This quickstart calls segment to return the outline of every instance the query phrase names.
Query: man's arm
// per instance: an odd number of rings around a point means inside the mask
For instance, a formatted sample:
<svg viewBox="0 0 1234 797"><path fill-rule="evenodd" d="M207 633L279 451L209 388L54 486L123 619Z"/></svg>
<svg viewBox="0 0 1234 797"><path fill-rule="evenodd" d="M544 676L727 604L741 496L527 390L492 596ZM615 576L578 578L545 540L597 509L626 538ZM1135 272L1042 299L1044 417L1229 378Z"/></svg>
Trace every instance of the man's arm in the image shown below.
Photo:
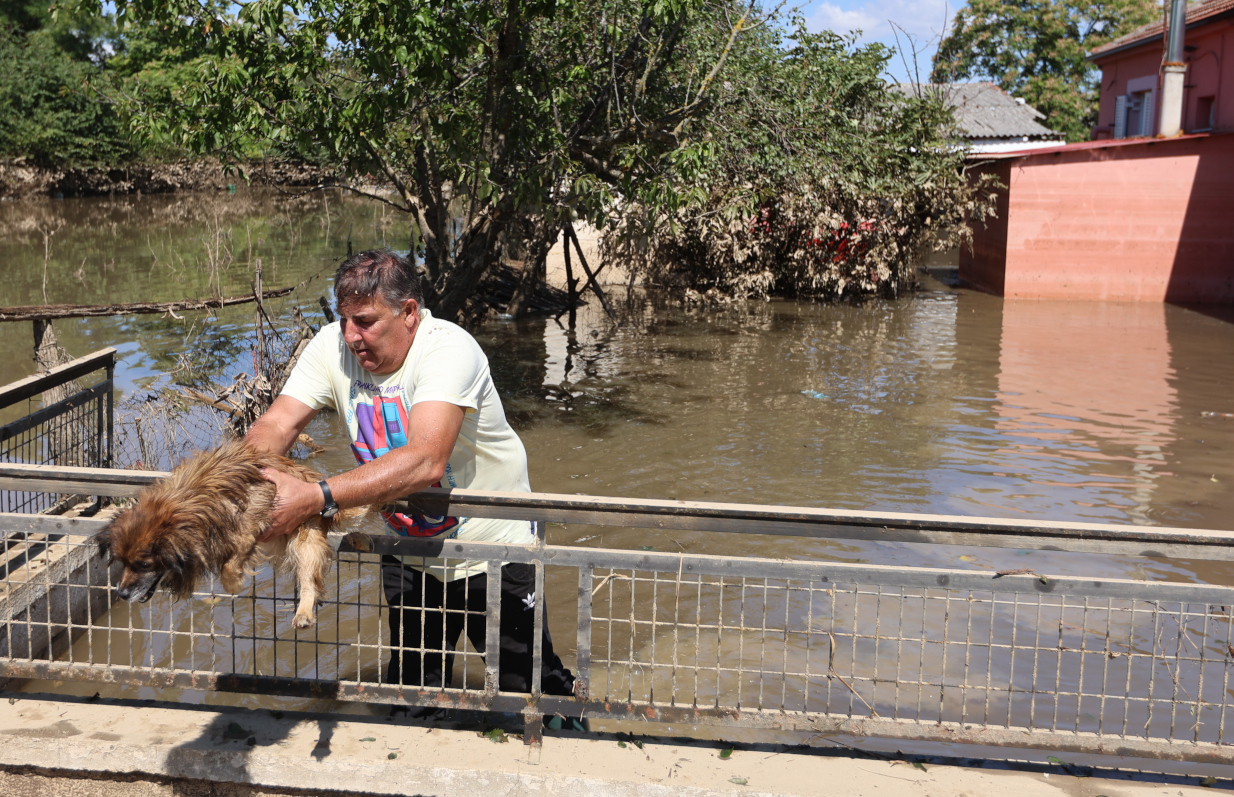
<svg viewBox="0 0 1234 797"><path fill-rule="evenodd" d="M251 426L244 439L246 443L259 450L285 456L300 434L317 412L299 400L287 395L279 395L267 411Z"/></svg>
<svg viewBox="0 0 1234 797"><path fill-rule="evenodd" d="M408 443L354 469L330 478L328 482L335 501L342 508L382 504L419 491L441 480L460 431L465 413L463 408L447 402L427 401L412 406L408 419ZM263 539L291 532L324 508L324 498L319 486L301 481L285 474L267 469L262 474L277 485L278 495L272 526Z"/></svg>

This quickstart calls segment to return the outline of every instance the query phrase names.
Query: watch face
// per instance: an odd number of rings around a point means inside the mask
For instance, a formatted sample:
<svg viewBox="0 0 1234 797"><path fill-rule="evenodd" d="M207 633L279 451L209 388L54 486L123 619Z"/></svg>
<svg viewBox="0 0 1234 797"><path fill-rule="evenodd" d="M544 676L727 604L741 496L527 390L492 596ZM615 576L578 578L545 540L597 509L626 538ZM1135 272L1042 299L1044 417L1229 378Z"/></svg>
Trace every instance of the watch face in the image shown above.
<svg viewBox="0 0 1234 797"><path fill-rule="evenodd" d="M338 513L339 509L337 505L331 504L323 509L320 513L321 516L325 518L330 518L334 516Z"/></svg>

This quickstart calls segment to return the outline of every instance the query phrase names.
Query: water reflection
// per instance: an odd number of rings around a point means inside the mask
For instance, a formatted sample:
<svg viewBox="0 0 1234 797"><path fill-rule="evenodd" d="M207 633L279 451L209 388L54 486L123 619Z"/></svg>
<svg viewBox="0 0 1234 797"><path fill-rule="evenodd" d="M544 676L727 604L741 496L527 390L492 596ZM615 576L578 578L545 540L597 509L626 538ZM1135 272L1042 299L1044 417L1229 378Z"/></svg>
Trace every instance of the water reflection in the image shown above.
<svg viewBox="0 0 1234 797"><path fill-rule="evenodd" d="M997 509L1036 513L1052 511L1051 503L1071 504L1123 522L1146 524L1158 479L1168 474L1163 449L1171 442L1177 403L1164 304L1009 301L1004 303L995 427L1009 442L992 464L1025 483L1027 490L1015 507L996 505Z"/></svg>

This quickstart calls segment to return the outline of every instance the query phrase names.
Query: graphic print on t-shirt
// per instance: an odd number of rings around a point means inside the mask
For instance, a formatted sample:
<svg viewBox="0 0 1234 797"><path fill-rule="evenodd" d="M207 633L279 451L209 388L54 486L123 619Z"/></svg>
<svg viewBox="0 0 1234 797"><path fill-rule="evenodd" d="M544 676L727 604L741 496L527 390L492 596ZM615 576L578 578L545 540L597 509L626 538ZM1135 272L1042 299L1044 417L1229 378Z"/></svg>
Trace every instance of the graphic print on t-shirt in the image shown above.
<svg viewBox="0 0 1234 797"><path fill-rule="evenodd" d="M357 430L352 449L357 460L363 464L407 443L408 416L401 395L391 396L374 395L369 404L363 395L358 395L353 384L352 396ZM403 536L428 537L441 535L457 528L460 521L454 516L440 516L408 515L395 512L381 512L382 516L392 530ZM440 482L436 482L431 487L441 487Z"/></svg>

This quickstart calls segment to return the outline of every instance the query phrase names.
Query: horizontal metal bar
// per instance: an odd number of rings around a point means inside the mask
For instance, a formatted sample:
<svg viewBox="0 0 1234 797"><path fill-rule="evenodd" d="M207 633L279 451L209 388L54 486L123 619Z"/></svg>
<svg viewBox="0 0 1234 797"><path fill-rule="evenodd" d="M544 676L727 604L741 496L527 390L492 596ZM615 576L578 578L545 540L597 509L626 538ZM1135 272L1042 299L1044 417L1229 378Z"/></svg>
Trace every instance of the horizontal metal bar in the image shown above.
<svg viewBox="0 0 1234 797"><path fill-rule="evenodd" d="M1021 574L1001 577L987 571L878 565L838 562L781 560L762 558L701 555L558 546L546 546L541 554L538 548L492 543L435 542L408 538L380 537L371 539L371 553L531 563L542 559L548 565L581 568L608 568L696 576L700 575L791 580L795 581L1006 593L1137 600L1225 606L1234 612L1234 587L1213 585L1119 579L1095 579L1035 574ZM355 550L345 544L341 550Z"/></svg>
<svg viewBox="0 0 1234 797"><path fill-rule="evenodd" d="M147 486L156 483L167 476L167 472L96 468L70 468L18 463L0 463L0 489L61 493L74 492L115 497L135 497Z"/></svg>
<svg viewBox="0 0 1234 797"><path fill-rule="evenodd" d="M49 389L96 370L113 367L117 350L111 346L51 369L46 373L34 375L0 387L0 409L9 406L17 402L40 394Z"/></svg>
<svg viewBox="0 0 1234 797"><path fill-rule="evenodd" d="M1234 531L1007 519L923 514L863 512L814 508L616 498L539 493L505 493L436 488L423 491L392 507L414 513L669 529L966 545L1234 561ZM48 492L80 491L95 495L131 496L167 474L158 472L0 464L0 488Z"/></svg>
<svg viewBox="0 0 1234 797"><path fill-rule="evenodd" d="M701 724L757 729L804 731L820 736L837 735L1004 747L1028 748L1076 754L1125 756L1161 760L1225 765L1234 764L1234 746L1194 742L1178 742L1058 731L1003 728L965 724L841 716L802 712L768 711L733 708L583 700L546 694L533 701L530 695L504 692L489 696L484 693L459 690L416 689L398 685L154 669L115 665L103 666L65 662L0 660L0 675L11 678L59 680L63 679L181 689L206 690L392 704L424 705L439 708L521 713L530 707L539 714L648 721L673 724Z"/></svg>
<svg viewBox="0 0 1234 797"><path fill-rule="evenodd" d="M736 576L867 585L894 585L912 588L984 591L1000 593L1151 600L1183 603L1234 606L1234 587L1228 586L1120 579L1093 579L1037 574L1023 574L1001 577L985 571L876 565L835 562L779 560L750 557L726 557L547 545L541 553L535 546L362 535L343 535L341 551L381 554L531 563L541 560L555 566L626 569L697 575ZM0 532L22 531L47 534L89 535L99 531L107 522L98 519L0 514Z"/></svg>
<svg viewBox="0 0 1234 797"><path fill-rule="evenodd" d="M1234 608L1234 587L1228 586L1125 579L1095 579L1032 573L1000 577L987 571L879 565L840 562L783 560L753 557L734 557L561 546L524 546L508 544L353 534L333 535L340 551L404 556L530 563L541 561L554 566L626 569L662 573L780 579L809 582L894 586L916 589L937 589L1151 601L1217 605ZM98 532L108 521L98 519L0 513L0 534L18 532L86 536Z"/></svg>
<svg viewBox="0 0 1234 797"><path fill-rule="evenodd" d="M0 442L8 440L39 425L55 419L68 411L82 406L104 395L112 389L111 382L106 381L80 391L60 401L39 410L0 428Z"/></svg>

